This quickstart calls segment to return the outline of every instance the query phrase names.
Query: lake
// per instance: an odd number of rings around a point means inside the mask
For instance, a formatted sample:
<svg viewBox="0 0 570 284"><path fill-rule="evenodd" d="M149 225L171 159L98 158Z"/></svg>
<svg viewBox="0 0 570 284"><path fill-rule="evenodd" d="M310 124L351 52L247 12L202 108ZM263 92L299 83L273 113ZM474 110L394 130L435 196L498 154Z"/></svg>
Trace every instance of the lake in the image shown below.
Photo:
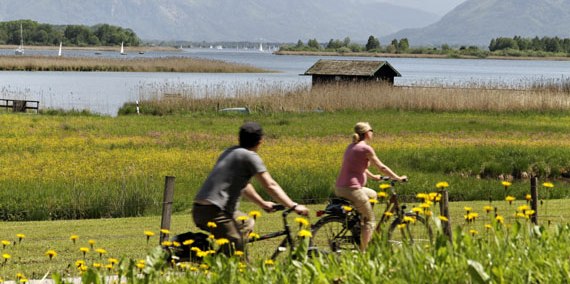
<svg viewBox="0 0 570 284"><path fill-rule="evenodd" d="M303 84L310 85L310 76L299 76L319 59L324 58L371 60L386 60L403 76L395 79L395 84L402 86L444 86L459 87L471 84L504 87L525 87L534 82L567 80L570 76L570 61L510 60L388 58L354 57L280 56L256 51L203 49L184 49L180 51L133 53L122 56L118 52L102 51L98 55L93 51L64 51L64 56L90 56L132 58L141 57L164 57L171 56L205 58L247 64L266 69L278 71L278 73L228 74L213 73L149 73L127 72L40 72L6 71L0 72L0 98L38 100L41 108L54 108L82 110L86 109L96 113L115 116L119 108L126 102L132 102L159 93L182 87L198 91L202 89L221 86L231 91L233 86L250 85L278 84L282 86ZM27 55L56 55L58 51L26 50ZM0 50L0 55L12 55L14 50Z"/></svg>

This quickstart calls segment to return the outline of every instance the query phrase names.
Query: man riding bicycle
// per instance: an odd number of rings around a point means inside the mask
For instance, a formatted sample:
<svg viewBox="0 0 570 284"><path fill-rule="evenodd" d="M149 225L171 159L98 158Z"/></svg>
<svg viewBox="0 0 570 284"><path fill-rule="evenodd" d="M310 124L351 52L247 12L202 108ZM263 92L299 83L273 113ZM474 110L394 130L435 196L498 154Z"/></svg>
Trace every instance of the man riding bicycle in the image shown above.
<svg viewBox="0 0 570 284"><path fill-rule="evenodd" d="M239 145L228 148L220 155L213 169L195 197L192 212L193 218L196 225L203 230L211 232L216 239L223 238L229 239L230 243L221 247L222 252L229 255L235 251L244 251L244 235L253 230L254 221L250 219L244 222L236 222L236 217L246 215L237 209L240 196L245 197L259 206L267 212L271 211L275 203L263 199L256 191L250 182L251 177L255 177L266 190L269 195L279 203L289 208L294 208L295 212L301 215L308 215L309 209L292 201L276 181L271 177L257 151L263 140L263 131L260 125L254 122L248 122L239 127ZM208 227L209 222L213 222L217 225Z"/></svg>

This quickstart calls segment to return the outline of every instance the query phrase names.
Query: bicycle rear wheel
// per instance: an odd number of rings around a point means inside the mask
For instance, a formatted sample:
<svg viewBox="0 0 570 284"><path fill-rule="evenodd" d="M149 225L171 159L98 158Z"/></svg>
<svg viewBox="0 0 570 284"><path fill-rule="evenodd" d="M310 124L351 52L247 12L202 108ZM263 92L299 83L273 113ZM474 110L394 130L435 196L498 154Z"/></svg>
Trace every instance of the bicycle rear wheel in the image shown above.
<svg viewBox="0 0 570 284"><path fill-rule="evenodd" d="M322 254L336 253L344 251L357 250L360 242L360 234L353 231L352 226L349 225L346 217L336 216L329 215L321 219L311 227L312 235L310 246L310 251Z"/></svg>
<svg viewBox="0 0 570 284"><path fill-rule="evenodd" d="M431 227L427 221L423 217L418 215L414 213L408 212L403 216L412 218L416 221L410 222L405 222L403 218L398 218L392 222L389 228L388 235L388 242L396 244L400 244L404 242L409 243L413 243L422 245L425 244L431 244L433 240L433 233Z"/></svg>

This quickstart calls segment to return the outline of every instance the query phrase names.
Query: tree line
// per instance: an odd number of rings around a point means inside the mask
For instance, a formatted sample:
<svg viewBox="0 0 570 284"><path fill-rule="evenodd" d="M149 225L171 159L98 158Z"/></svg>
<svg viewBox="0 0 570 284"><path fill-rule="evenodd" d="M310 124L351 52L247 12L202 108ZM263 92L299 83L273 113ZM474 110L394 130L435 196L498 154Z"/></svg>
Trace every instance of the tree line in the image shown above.
<svg viewBox="0 0 570 284"><path fill-rule="evenodd" d="M520 36L514 36L513 38L503 37L495 38L490 41L489 48L490 51L508 50L533 51L559 53L570 53L570 38L546 37L538 38L540 37L528 38L524 38Z"/></svg>
<svg viewBox="0 0 570 284"><path fill-rule="evenodd" d="M92 26L78 25L55 25L40 23L30 20L19 20L15 21L0 22L0 44L15 45L19 45L21 40L20 31L21 26L25 45L37 45L42 46L57 45L61 42L66 45L79 46L109 46L120 45L122 41L126 46L139 46L141 41L133 30L107 24L100 24Z"/></svg>
<svg viewBox="0 0 570 284"><path fill-rule="evenodd" d="M406 53L409 49L409 42L407 38L399 39L401 40L393 39L389 44L384 47L381 46L379 39L371 35L365 45L359 44L351 41L350 37L346 37L342 40L338 39L330 39L328 43L324 44L319 43L316 39L309 39L306 44L299 40L295 46L288 45L282 46L280 50L291 51L334 51L343 53L344 52L375 52L398 53Z"/></svg>

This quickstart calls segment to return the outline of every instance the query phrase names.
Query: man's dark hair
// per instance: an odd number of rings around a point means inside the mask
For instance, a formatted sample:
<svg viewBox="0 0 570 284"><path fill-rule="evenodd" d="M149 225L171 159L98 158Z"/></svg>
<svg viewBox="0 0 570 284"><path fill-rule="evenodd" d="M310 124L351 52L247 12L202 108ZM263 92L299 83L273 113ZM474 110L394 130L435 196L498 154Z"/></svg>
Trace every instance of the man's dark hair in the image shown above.
<svg viewBox="0 0 570 284"><path fill-rule="evenodd" d="M240 127L239 134L239 143L240 147L247 148L251 148L257 146L260 142L263 135L263 129L258 123L254 122L247 122Z"/></svg>

